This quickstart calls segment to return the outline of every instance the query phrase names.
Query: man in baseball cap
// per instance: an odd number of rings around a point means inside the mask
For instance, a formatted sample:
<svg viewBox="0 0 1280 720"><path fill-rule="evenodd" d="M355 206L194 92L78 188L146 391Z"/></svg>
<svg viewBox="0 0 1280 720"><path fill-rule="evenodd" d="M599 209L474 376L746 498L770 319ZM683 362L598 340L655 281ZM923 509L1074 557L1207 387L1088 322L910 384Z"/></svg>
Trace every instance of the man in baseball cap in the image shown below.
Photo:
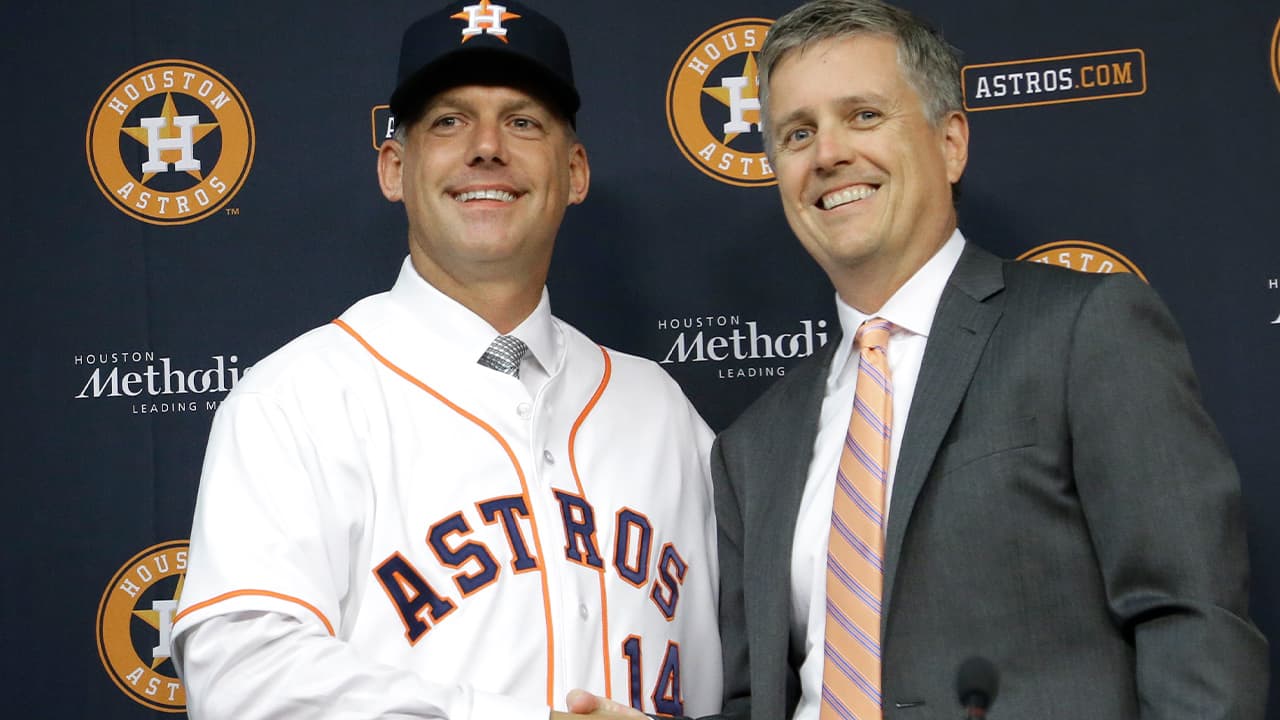
<svg viewBox="0 0 1280 720"><path fill-rule="evenodd" d="M564 33L551 20L518 3L460 0L411 25L404 35L391 105L397 129L378 154L378 177L385 197L405 205L409 251L393 289L358 302L333 322L298 338L258 363L220 406L210 435L192 533L190 561L174 630L175 656L193 719L340 718L559 719L569 688L586 688L622 706L671 715L706 714L720 709L721 669L715 602L718 581L708 459L712 434L672 380L653 362L600 347L551 313L545 282L563 213L587 196L590 166L573 124L579 101Z"/></svg>
<svg viewBox="0 0 1280 720"><path fill-rule="evenodd" d="M424 102L442 89L471 84L517 87L539 98L571 124L581 102L575 86L568 43L562 30L546 17L514 3L502 5L483 3L457 11L453 4L411 25L403 36L396 87L389 105L398 122L409 126L416 120ZM459 21L468 23L459 30Z"/></svg>

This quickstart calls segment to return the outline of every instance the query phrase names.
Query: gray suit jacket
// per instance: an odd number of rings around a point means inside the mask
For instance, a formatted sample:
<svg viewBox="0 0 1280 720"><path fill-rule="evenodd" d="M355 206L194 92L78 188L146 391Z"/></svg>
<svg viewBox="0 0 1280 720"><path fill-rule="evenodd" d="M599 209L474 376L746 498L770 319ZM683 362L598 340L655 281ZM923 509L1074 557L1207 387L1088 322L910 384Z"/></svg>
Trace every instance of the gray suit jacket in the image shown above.
<svg viewBox="0 0 1280 720"><path fill-rule="evenodd" d="M904 434L888 521L882 633L884 716L903 720L961 716L956 693L957 668L970 655L988 658L999 672L999 690L988 717L1010 720L1264 717L1268 668L1266 641L1248 619L1247 560L1238 478L1224 444L1200 403L1190 360L1176 325L1153 291L1133 276L1084 274L1036 264L1004 262L969 244L940 299ZM727 717L779 720L790 717L797 703L804 639L791 631L790 557L798 507L810 462L828 368L838 337L772 387L720 436L713 453L722 576L721 616Z"/></svg>

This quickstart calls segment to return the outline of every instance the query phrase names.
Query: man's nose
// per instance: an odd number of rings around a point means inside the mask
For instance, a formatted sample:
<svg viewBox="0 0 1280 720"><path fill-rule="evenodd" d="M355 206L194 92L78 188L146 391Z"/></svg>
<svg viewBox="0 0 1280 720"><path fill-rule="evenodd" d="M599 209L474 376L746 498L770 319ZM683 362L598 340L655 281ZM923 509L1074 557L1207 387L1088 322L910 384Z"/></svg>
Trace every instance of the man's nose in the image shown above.
<svg viewBox="0 0 1280 720"><path fill-rule="evenodd" d="M477 121L470 135L471 145L470 150L471 164L493 162L504 164L506 160L506 140L502 127L498 121Z"/></svg>
<svg viewBox="0 0 1280 720"><path fill-rule="evenodd" d="M818 171L830 171L844 165L853 163L857 158L856 144L845 129L836 126L818 132L814 139L815 149L814 159Z"/></svg>

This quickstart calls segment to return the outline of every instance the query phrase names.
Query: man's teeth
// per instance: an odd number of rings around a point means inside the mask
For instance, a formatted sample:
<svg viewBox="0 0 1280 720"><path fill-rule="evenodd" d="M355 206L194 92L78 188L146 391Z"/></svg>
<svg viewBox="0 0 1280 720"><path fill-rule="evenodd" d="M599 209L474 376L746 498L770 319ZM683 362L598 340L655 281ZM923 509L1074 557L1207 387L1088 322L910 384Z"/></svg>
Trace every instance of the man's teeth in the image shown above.
<svg viewBox="0 0 1280 720"><path fill-rule="evenodd" d="M829 194L821 198L821 205L826 210L830 210L848 203L867 198L876 192L878 188L867 186L857 186L848 188L835 192Z"/></svg>
<svg viewBox="0 0 1280 720"><path fill-rule="evenodd" d="M455 195L455 200L461 202L465 202L473 200L494 200L504 202L513 202L516 198L515 194L506 191L494 189L479 190L469 191Z"/></svg>

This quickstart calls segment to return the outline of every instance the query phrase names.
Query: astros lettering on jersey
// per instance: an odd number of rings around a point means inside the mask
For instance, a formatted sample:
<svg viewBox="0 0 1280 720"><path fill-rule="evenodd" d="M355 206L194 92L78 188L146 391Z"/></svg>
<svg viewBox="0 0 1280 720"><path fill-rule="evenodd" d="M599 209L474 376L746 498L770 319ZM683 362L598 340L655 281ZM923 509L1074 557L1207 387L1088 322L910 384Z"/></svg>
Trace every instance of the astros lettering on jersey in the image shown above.
<svg viewBox="0 0 1280 720"><path fill-rule="evenodd" d="M655 363L599 347L569 325L550 317L561 347L559 366L534 397L520 381L448 353L448 331L440 326L439 303L453 303L421 279L407 261L393 290L360 301L331 325L315 329L258 363L228 396L215 418L198 501L189 571L174 632L176 638L211 617L245 611L280 613L319 627L375 663L410 669L444 694L454 687L558 708L574 686L592 690L648 712L702 715L719 709L721 666L716 614L718 576L708 463L711 433L671 379Z"/></svg>

